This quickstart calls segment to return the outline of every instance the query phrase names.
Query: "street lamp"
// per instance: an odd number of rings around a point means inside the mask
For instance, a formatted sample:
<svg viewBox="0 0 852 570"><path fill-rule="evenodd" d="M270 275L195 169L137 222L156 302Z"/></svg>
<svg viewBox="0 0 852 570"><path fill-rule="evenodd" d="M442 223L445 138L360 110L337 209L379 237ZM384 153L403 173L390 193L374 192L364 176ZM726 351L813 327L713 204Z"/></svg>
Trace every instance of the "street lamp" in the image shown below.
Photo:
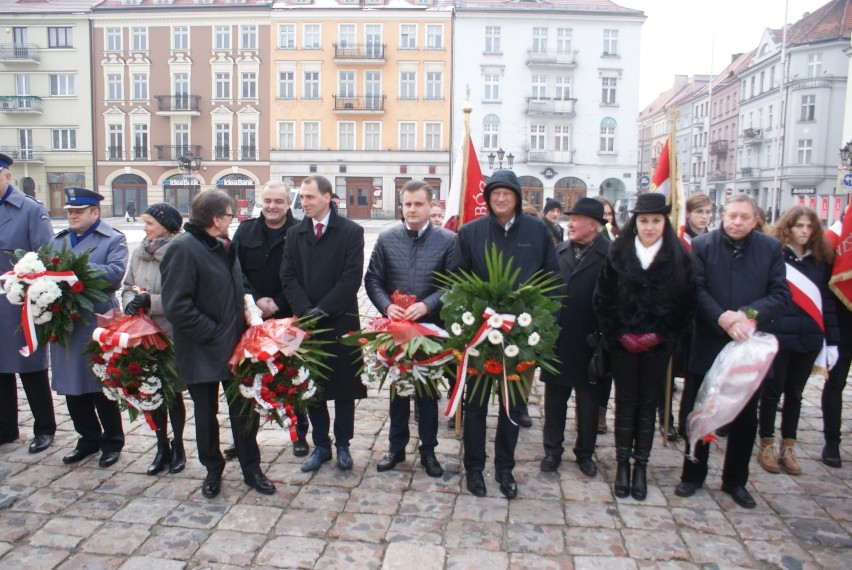
<svg viewBox="0 0 852 570"><path fill-rule="evenodd" d="M505 158L507 165L507 169L511 170L513 166L514 156L511 152L507 154L501 147L496 152L496 156L493 151L487 155L489 166L492 170L499 170L503 170L503 163ZM494 164L496 158L498 162L498 167L495 169Z"/></svg>
<svg viewBox="0 0 852 570"><path fill-rule="evenodd" d="M839 150L841 161L841 166L843 170L849 170L852 166L852 140L844 144L846 145Z"/></svg>
<svg viewBox="0 0 852 570"><path fill-rule="evenodd" d="M187 175L195 173L199 171L201 162L201 158L198 156L191 156L183 155L178 158L178 167L179 171Z"/></svg>

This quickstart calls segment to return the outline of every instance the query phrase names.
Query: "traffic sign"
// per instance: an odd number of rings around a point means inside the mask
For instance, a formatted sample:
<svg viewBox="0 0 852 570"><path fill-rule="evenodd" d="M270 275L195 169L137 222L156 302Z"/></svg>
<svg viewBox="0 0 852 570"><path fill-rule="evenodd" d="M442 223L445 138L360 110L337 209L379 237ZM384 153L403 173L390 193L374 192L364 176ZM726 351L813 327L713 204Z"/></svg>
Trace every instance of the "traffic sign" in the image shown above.
<svg viewBox="0 0 852 570"><path fill-rule="evenodd" d="M846 173L843 178L843 182L845 187L852 187L852 173Z"/></svg>

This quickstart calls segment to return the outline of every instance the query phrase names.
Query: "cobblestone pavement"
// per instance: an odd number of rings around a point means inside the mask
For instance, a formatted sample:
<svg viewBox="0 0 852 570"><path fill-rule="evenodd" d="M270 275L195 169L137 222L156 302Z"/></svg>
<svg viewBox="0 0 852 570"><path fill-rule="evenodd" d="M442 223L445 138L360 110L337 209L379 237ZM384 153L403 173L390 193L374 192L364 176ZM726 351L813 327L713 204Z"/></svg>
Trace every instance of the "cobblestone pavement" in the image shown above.
<svg viewBox="0 0 852 570"><path fill-rule="evenodd" d="M22 440L0 447L0 569L109 568L156 570L208 568L281 568L498 569L769 568L850 568L852 564L852 452L843 451L843 469L826 468L819 460L822 445L819 383L812 381L805 392L797 451L805 474L798 477L767 474L752 460L749 488L759 504L755 510L740 509L720 489L721 453L713 451L707 486L687 500L674 496L682 459L680 447L665 448L656 440L650 463L648 500L615 499L611 486L615 469L611 406L608 415L610 433L599 437L597 478L583 477L568 451L558 473L541 473L541 384L533 389L530 410L535 426L522 431L516 454L519 497L510 502L500 495L491 467L486 471L487 498L475 498L466 491L460 471L460 443L441 420L437 453L446 470L442 479L427 478L416 456L416 440L410 442L407 461L391 472L377 473L375 463L387 449L387 394L374 394L357 404L355 437L351 445L355 468L341 472L331 461L314 474L302 474L282 431L266 426L259 434L265 472L278 485L274 496L261 496L243 484L236 461L227 464L221 496L209 501L200 495L204 470L196 460L191 402L187 397L190 419L187 429L188 468L181 474L150 477L144 474L154 454L155 440L145 422L125 423L127 442L117 465L101 470L96 455L71 468L60 461L77 439L62 398L55 398L59 428L54 445L40 455L27 453L32 420L20 389ZM368 252L379 230L392 222L366 222ZM848 389L844 406L846 442L850 441L851 398ZM225 413L221 416L223 445L231 442ZM565 441L568 448L576 437L571 416ZM369 315L374 309L362 293L361 312ZM490 439L496 424L495 407L489 421Z"/></svg>

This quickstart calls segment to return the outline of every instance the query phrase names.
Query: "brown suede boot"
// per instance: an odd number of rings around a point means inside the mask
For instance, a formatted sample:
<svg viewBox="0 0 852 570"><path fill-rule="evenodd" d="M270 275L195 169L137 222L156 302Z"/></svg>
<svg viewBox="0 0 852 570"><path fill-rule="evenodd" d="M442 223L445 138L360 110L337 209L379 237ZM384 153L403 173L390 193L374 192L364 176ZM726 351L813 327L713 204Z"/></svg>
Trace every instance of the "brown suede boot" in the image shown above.
<svg viewBox="0 0 852 570"><path fill-rule="evenodd" d="M795 457L793 451L795 444L795 440L793 439L786 438L781 441L778 463L788 474L796 476L801 474L802 470Z"/></svg>
<svg viewBox="0 0 852 570"><path fill-rule="evenodd" d="M757 456L758 462L763 469L770 473L776 474L780 472L777 453L774 444L774 437L759 438L759 450Z"/></svg>

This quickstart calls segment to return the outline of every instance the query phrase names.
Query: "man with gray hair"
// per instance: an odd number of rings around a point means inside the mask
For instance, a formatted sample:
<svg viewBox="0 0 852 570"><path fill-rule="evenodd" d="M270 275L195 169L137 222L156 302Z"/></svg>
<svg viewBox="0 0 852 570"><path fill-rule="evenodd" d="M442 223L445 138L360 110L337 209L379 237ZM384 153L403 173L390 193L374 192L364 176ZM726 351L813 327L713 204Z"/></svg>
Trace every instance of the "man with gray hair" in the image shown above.
<svg viewBox="0 0 852 570"><path fill-rule="evenodd" d="M785 311L791 296L786 280L786 271L780 242L755 230L758 219L757 205L749 195L740 194L729 199L724 208L721 227L717 230L695 237L692 246L695 280L698 293L698 306L687 372L690 376L685 389L694 392L684 400L694 402L705 375L724 346L731 340L740 341L750 337L750 328L741 309L754 309L757 313L757 330L768 330L772 322ZM730 425L722 476L722 488L739 506L753 508L757 505L746 488L749 464L758 427L757 410L761 391L757 391ZM697 463L685 458L680 482L675 491L678 496L689 497L704 483L708 471L709 444L700 442L694 452Z"/></svg>

